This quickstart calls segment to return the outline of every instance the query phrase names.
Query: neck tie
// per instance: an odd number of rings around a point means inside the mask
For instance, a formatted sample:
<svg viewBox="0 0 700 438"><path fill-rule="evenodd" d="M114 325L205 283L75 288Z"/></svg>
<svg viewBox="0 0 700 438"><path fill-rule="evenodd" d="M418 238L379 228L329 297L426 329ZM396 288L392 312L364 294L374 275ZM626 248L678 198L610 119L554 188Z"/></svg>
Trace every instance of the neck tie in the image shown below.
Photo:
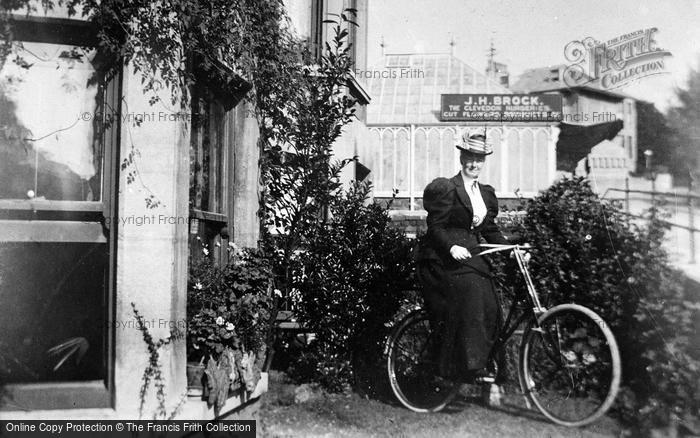
<svg viewBox="0 0 700 438"><path fill-rule="evenodd" d="M481 197L477 180L475 180L469 184L469 196L472 203L473 213L473 226L477 226L480 225L483 219L486 212L485 206Z"/></svg>

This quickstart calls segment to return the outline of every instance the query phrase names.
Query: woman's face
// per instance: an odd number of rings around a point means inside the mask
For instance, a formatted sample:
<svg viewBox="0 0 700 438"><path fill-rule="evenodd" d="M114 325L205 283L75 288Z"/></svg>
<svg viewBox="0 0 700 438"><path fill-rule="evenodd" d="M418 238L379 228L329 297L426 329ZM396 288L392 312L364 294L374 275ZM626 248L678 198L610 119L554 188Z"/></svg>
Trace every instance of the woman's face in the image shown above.
<svg viewBox="0 0 700 438"><path fill-rule="evenodd" d="M479 177L485 162L485 155L480 155L474 154L467 152L462 152L460 158L461 163L463 172L467 177L475 179Z"/></svg>

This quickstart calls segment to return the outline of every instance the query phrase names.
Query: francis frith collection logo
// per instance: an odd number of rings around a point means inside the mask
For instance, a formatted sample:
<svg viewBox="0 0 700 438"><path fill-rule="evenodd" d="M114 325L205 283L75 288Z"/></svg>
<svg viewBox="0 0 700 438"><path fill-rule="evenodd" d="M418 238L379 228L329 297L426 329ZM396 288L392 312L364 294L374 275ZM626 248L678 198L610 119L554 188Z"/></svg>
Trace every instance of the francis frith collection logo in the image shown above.
<svg viewBox="0 0 700 438"><path fill-rule="evenodd" d="M621 35L605 42L601 42L590 37L570 42L565 48L565 57L570 63L564 71L564 82L569 86L593 85L603 89L615 89L628 84L633 81L652 75L666 73L664 60L665 56L671 56L670 52L658 47L655 37L658 28L649 28Z"/></svg>

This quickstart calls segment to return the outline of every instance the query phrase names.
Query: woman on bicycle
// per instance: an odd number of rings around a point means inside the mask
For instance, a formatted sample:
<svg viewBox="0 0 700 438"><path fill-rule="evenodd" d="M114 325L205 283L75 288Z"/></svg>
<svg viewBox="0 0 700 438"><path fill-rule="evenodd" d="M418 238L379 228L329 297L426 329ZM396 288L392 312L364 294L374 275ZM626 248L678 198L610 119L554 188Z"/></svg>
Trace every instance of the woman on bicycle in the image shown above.
<svg viewBox="0 0 700 438"><path fill-rule="evenodd" d="M478 182L486 157L493 152L492 146L483 134L463 135L461 143L455 146L460 150L461 171L452 178L437 178L425 188L423 201L427 214L428 231L421 244L418 255L418 278L422 285L425 302L437 340L438 375L451 380L470 382L489 374L486 370L488 356L496 336L500 310L492 282L489 264L481 257L477 256L480 235L489 243L504 244L510 243L502 234L494 220L498 213L498 203L494 188Z"/></svg>

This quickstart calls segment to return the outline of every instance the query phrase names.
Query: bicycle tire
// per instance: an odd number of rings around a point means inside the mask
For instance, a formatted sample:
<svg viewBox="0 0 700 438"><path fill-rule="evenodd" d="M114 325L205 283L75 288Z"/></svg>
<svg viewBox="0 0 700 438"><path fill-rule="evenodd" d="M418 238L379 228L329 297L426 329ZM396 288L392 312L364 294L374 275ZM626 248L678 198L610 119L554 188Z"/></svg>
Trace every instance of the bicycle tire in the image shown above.
<svg viewBox="0 0 700 438"><path fill-rule="evenodd" d="M558 424L570 427L584 426L595 421L605 414L612 405L619 390L621 371L619 351L615 338L605 321L593 311L583 306L574 304L563 304L554 307L540 316L536 325L531 324L526 331L520 349L518 373L522 391L544 416Z"/></svg>
<svg viewBox="0 0 700 438"><path fill-rule="evenodd" d="M387 342L387 369L392 390L401 404L412 411L421 413L434 412L440 411L452 400L459 390L459 384L438 378L435 374L436 362L434 358L430 357L431 352L430 343L432 339L427 312L423 310L417 310L412 312L400 321L392 332Z"/></svg>

